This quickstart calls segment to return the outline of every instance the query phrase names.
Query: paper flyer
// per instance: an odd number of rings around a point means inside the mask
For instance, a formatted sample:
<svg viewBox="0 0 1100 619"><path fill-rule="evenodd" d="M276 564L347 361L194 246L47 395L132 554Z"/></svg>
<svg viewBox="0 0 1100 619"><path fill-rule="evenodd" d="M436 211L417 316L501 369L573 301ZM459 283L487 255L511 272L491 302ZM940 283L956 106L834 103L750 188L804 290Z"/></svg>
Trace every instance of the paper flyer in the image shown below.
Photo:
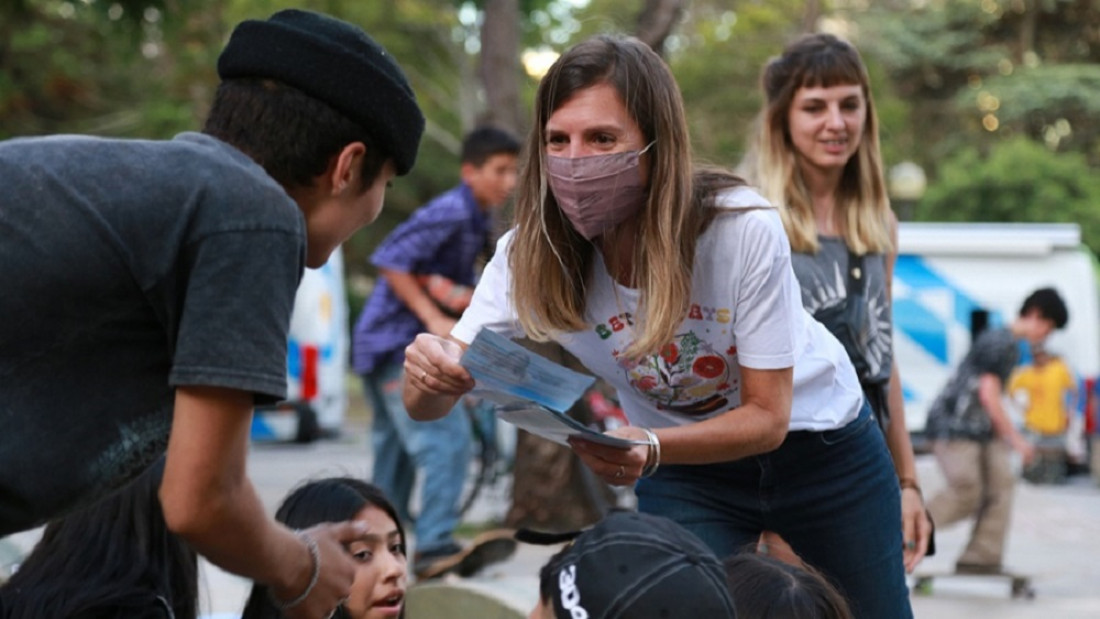
<svg viewBox="0 0 1100 619"><path fill-rule="evenodd" d="M482 329L463 355L460 362L471 374L477 382L479 389L485 389L525 399L559 412L567 411L595 381L593 377L578 373L556 364L489 329Z"/></svg>
<svg viewBox="0 0 1100 619"><path fill-rule="evenodd" d="M482 329L464 353L460 362L470 373L478 384L471 393L497 403L496 412L500 418L538 436L566 445L569 436L579 436L591 441L625 449L644 442L608 436L588 428L565 413L595 381L593 377L578 373L550 361L503 336L488 329Z"/></svg>

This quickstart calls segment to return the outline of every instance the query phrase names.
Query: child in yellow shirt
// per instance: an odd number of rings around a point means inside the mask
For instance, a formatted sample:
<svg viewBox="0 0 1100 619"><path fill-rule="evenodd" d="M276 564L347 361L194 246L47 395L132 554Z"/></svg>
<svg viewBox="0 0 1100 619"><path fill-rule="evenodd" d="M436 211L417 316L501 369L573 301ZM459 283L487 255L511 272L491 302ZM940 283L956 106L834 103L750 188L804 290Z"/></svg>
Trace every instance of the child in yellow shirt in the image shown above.
<svg viewBox="0 0 1100 619"><path fill-rule="evenodd" d="M1024 422L1026 429L1040 437L1062 436L1065 432L1069 422L1069 411L1076 407L1077 385L1075 378L1064 361L1058 356L1038 347L1032 350L1033 363L1018 370L1011 379L1009 385L1009 393L1014 395L1021 391L1026 392L1028 401Z"/></svg>

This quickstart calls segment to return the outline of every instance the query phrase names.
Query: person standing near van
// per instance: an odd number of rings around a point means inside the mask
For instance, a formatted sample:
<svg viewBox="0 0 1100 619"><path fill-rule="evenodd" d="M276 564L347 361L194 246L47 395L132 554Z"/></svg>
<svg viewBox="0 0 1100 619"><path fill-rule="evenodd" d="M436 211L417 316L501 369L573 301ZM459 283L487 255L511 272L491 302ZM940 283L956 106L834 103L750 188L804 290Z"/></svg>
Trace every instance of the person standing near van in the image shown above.
<svg viewBox="0 0 1100 619"><path fill-rule="evenodd" d="M897 252L897 222L886 195L879 145L877 121L867 73L859 53L850 43L828 34L808 34L796 40L764 67L761 82L765 97L756 132L741 171L779 208L792 249L791 261L800 286L803 305L843 343L859 377L863 391L885 435L901 491L903 541L906 569L912 571L928 550L932 532L917 477L914 453L906 423L900 378L892 343L891 287ZM771 535L764 535L765 546L782 554L786 545Z"/></svg>
<svg viewBox="0 0 1100 619"><path fill-rule="evenodd" d="M459 521L459 502L468 469L471 441L470 423L464 410L431 423L417 423L409 417L402 402L404 350L418 333L449 334L464 306L458 289L475 285L477 261L489 246L493 212L505 204L516 184L519 139L500 129L482 126L465 137L461 157L461 184L433 199L390 233L370 258L381 276L356 323L353 346L353 369L363 377L365 390L373 411L371 438L374 456L373 480L394 503L403 520L410 523L409 505L417 471L423 474L419 513L415 521L416 550L412 570L421 579L437 577L466 560L462 571L474 571L482 566L469 564L505 558L515 541L499 539L492 544L500 550L471 555L456 543L452 534Z"/></svg>
<svg viewBox="0 0 1100 619"><path fill-rule="evenodd" d="M1015 481L1010 456L1014 449L1027 465L1034 455L1034 448L1014 425L1001 403L1005 385L1018 360L1020 340L1039 347L1053 330L1063 328L1068 320L1068 312L1062 297L1052 287L1035 290L1025 299L1015 320L1007 327L986 330L979 335L951 378L929 408L926 432L948 486L931 499L928 506L935 522L944 527L972 516L976 519L968 544L956 563L956 571L964 573L997 573L1002 571L1003 552L1009 524Z"/></svg>
<svg viewBox="0 0 1100 619"><path fill-rule="evenodd" d="M354 25L317 13L292 9L237 24L217 62L220 83L202 133L186 133L162 141L56 136L0 141L0 413L0 536L44 524L116 491L167 452L159 496L168 527L217 566L267 585L288 618L326 618L349 593L356 566L344 547L364 535L363 527L350 522L323 524L296 533L268 516L246 470L253 407L286 398L287 331L295 294L304 267L320 267L336 247L379 214L389 180L411 170L425 122L410 85L392 55Z"/></svg>

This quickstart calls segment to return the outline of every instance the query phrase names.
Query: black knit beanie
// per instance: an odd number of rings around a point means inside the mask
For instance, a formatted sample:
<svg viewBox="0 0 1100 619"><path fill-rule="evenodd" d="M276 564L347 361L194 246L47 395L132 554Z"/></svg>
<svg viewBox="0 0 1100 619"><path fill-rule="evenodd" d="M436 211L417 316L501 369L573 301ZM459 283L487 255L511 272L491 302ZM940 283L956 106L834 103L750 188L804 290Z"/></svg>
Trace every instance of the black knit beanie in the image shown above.
<svg viewBox="0 0 1100 619"><path fill-rule="evenodd" d="M236 27L218 61L218 74L222 80L256 77L278 80L326 103L363 127L392 155L398 176L405 174L413 167L425 122L412 90L402 70L390 54L361 29L349 23L318 13L289 8L276 13L266 21L246 20Z"/></svg>

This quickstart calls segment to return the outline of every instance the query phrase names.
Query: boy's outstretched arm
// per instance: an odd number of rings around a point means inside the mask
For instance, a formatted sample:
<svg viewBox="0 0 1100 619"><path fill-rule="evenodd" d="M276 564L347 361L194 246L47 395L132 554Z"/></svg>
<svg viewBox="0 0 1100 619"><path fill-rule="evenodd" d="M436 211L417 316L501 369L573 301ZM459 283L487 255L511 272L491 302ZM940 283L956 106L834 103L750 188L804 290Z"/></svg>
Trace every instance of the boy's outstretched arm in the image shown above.
<svg viewBox="0 0 1100 619"><path fill-rule="evenodd" d="M290 601L301 595L310 583L314 569L314 558L303 539L265 514L265 510L245 471L254 398L249 392L217 387L182 387L177 390L174 415L160 497L167 524L172 531L187 540L198 552L223 569L268 585L277 600ZM319 577L309 596L286 613L289 618L326 617L350 591L355 567L342 545L365 535L362 527L348 523L319 525L304 532L316 542L320 560Z"/></svg>

